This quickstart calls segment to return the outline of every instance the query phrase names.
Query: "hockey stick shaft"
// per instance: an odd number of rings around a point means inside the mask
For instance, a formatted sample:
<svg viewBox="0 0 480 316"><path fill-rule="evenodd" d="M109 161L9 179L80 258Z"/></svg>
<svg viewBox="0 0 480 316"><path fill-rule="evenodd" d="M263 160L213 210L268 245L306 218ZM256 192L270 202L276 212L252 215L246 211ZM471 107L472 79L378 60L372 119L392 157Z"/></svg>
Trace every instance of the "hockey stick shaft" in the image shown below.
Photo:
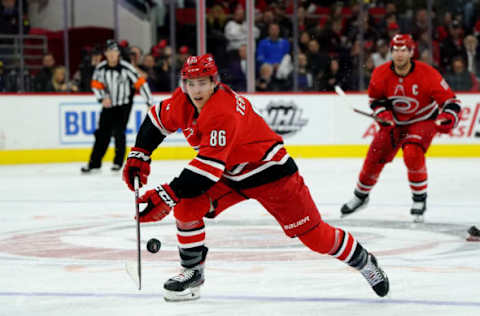
<svg viewBox="0 0 480 316"><path fill-rule="evenodd" d="M369 117L381 124L390 125L390 123L383 120L379 118L372 113L361 110L351 106L354 112L364 116ZM344 103L348 103L346 101L346 94L340 86L336 86L334 87L336 94L343 98Z"/></svg>
<svg viewBox="0 0 480 316"><path fill-rule="evenodd" d="M139 188L140 186L139 181L140 181L138 176L135 176L134 179L135 201L136 223L136 227L137 249L137 262L138 284L138 290L141 290L142 284L141 263L141 259L140 232L140 224L139 205L138 201L139 195Z"/></svg>

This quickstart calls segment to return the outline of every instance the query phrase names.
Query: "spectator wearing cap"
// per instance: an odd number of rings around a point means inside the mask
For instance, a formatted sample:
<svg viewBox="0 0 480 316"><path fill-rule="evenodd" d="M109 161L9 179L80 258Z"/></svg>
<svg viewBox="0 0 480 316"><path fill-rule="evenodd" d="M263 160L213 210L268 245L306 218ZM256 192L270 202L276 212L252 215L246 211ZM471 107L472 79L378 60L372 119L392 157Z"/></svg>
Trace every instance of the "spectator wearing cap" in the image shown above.
<svg viewBox="0 0 480 316"><path fill-rule="evenodd" d="M280 38L280 26L276 23L271 23L269 29L269 37L261 40L258 45L256 58L258 65L263 65L261 64L267 63L273 66L275 71L278 66L282 60L285 55L290 53L290 44L288 40L284 38Z"/></svg>
<svg viewBox="0 0 480 316"><path fill-rule="evenodd" d="M33 87L34 91L39 92L47 92L47 85L51 80L53 72L53 68L55 67L55 59L52 53L46 53L42 58L42 68L35 76L33 82Z"/></svg>
<svg viewBox="0 0 480 316"><path fill-rule="evenodd" d="M379 39L376 44L378 50L371 55L374 67L377 67L382 64L386 62L391 60L391 55L389 47L385 40L381 39Z"/></svg>

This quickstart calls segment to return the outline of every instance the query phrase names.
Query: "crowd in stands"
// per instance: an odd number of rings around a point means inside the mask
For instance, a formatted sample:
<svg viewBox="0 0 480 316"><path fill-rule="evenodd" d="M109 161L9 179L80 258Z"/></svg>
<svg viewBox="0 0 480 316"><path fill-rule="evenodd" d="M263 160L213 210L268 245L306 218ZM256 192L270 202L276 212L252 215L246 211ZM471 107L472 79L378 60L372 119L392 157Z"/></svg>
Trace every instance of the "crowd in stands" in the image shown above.
<svg viewBox="0 0 480 316"><path fill-rule="evenodd" d="M339 85L345 90L356 91L367 88L373 69L379 65L390 60L389 44L392 37L399 33L411 33L416 43L415 58L432 65L440 71L455 91L479 91L480 65L480 49L478 43L480 32L480 17L478 3L472 0L452 1L436 0L432 17L432 42L428 31L429 13L422 5L408 10L398 8L401 2L370 1L370 6L366 8L364 18L360 20L360 1L331 1L299 0L295 18L298 25L298 43L293 43L293 0L270 1L258 0L256 4L255 25L252 31L256 42L255 68L256 74L256 91L291 91L296 73L299 91L333 91L334 85ZM207 0L207 50L214 55L220 70L220 79L238 91L246 91L247 27L245 15L245 1L219 0ZM177 37L176 60L172 57L174 48L169 45L168 37L163 37L147 52L125 40L119 42L123 49L123 58L131 62L141 75L146 77L152 92L169 92L178 82L171 82L171 69L177 72L188 56L195 53L190 34L178 33ZM91 92L89 82L94 68L102 58L103 47L85 48L84 59L70 78L65 78L65 68L55 62L53 55L48 53L43 56L43 68L35 74L27 74L28 83L25 90L39 92ZM0 11L0 34L18 30L18 19L11 19L12 15L18 14L16 0L1 0ZM0 91L5 92L18 90L15 78L21 77L14 70L8 71L0 59ZM295 45L298 45L297 66L296 72L293 53ZM28 17L23 22L24 30L28 33ZM194 6L194 1L185 1L185 3Z"/></svg>

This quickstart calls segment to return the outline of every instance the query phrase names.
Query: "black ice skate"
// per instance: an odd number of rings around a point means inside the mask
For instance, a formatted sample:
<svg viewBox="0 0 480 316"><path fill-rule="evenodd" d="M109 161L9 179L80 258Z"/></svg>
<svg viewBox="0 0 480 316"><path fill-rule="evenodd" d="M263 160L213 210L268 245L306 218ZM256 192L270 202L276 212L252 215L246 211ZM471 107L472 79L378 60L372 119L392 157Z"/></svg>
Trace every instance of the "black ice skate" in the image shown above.
<svg viewBox="0 0 480 316"><path fill-rule="evenodd" d="M368 255L367 262L364 267L360 269L361 274L363 275L378 296L383 297L388 294L389 290L389 281L387 276L383 270L379 267L376 259L373 254L369 253Z"/></svg>
<svg viewBox="0 0 480 316"><path fill-rule="evenodd" d="M81 173L84 174L90 174L97 173L101 170L100 169L99 167L95 168L89 166L91 165L88 165L81 167Z"/></svg>
<svg viewBox="0 0 480 316"><path fill-rule="evenodd" d="M186 268L180 273L166 281L164 285L165 292L164 295L164 299L167 301L183 301L194 300L200 298L200 286L204 283L205 279L204 278L203 265L201 265L191 268Z"/></svg>
<svg viewBox="0 0 480 316"><path fill-rule="evenodd" d="M419 223L423 223L424 221L424 214L426 210L426 194L421 194L423 195L413 195L413 203L410 212L413 217L414 215L414 222Z"/></svg>
<svg viewBox="0 0 480 316"><path fill-rule="evenodd" d="M469 235L466 240L469 241L480 241L480 230L475 226L471 226L468 231Z"/></svg>
<svg viewBox="0 0 480 316"><path fill-rule="evenodd" d="M341 216L342 218L364 208L368 204L369 200L369 199L368 195L362 195L358 194L355 192L353 198L348 202L343 205L341 209Z"/></svg>

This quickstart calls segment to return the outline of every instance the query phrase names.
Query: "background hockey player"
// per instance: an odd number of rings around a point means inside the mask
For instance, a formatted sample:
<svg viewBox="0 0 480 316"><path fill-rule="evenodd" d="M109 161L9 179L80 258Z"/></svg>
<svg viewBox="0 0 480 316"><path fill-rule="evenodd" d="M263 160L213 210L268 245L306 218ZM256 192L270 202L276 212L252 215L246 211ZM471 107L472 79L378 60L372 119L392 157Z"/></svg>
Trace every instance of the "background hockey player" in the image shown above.
<svg viewBox="0 0 480 316"><path fill-rule="evenodd" d="M423 220L423 215L426 209L427 189L427 170L425 162L425 155L436 133L448 133L459 123L460 103L446 82L434 68L422 62L412 60L414 49L414 43L410 35L398 34L393 37L390 44L392 55L392 60L374 69L368 90L370 105L376 118L384 122L375 136L370 146L356 185L353 199L341 207L342 216L350 214L363 207L368 203L369 194L376 182L385 164L391 162L401 147L403 151L403 159L407 168L409 184L412 192L413 204L411 208L411 213L419 221Z"/></svg>
<svg viewBox="0 0 480 316"><path fill-rule="evenodd" d="M197 150L197 155L173 181L147 191L139 198L139 202L148 204L140 215L140 222L160 221L173 209L176 222L180 262L184 271L166 281L164 298L169 301L191 300L199 297L199 290L204 281L204 264L208 250L205 244L205 232L204 217L213 218L232 205L250 198L257 200L279 223L287 236L297 237L308 247L314 251L332 256L359 270L379 296L384 296L388 293L389 285L387 277L377 264L376 260L350 233L323 222L319 213L293 159L287 153L281 137L272 131L261 116L257 114L248 100L232 91L228 86L217 82L217 68L211 55L189 56L181 71L182 88L177 88L170 98L151 108L140 129L135 144L128 157L123 173L123 177L129 188L133 190L133 177L139 175L142 184L146 184L150 169L150 155L163 140L167 136L180 128L190 145Z"/></svg>

